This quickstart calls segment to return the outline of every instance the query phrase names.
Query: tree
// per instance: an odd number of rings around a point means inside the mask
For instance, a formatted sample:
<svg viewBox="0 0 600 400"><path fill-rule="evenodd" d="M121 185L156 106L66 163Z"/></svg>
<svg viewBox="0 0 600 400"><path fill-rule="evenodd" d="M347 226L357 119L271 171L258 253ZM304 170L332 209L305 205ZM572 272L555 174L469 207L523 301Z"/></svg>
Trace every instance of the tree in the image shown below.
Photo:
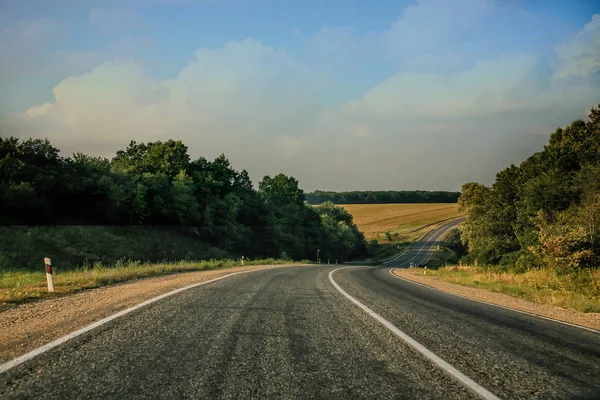
<svg viewBox="0 0 600 400"><path fill-rule="evenodd" d="M600 106L591 110L588 122L577 120L551 134L548 143L541 152L535 153L517 167L511 166L498 174L494 183L489 189L477 183L463 185L459 206L466 214L466 221L462 228L462 239L468 246L470 258L484 264L501 264L512 265L522 270L534 267L550 266L561 271L592 267L600 261L598 242L598 229L600 201Z"/></svg>
<svg viewBox="0 0 600 400"><path fill-rule="evenodd" d="M112 162L114 167L120 169L138 174L150 173L153 174L165 174L169 179L173 179L182 170L187 171L190 162L190 158L187 152L188 148L180 141L169 140L165 142L158 141L145 144L131 141L127 149L118 151Z"/></svg>
<svg viewBox="0 0 600 400"><path fill-rule="evenodd" d="M291 204L300 206L304 204L304 194L303 190L299 188L298 182L295 178L287 176L283 174L279 174L274 177L265 176L259 184L259 193L264 200L268 203L281 205L286 204Z"/></svg>

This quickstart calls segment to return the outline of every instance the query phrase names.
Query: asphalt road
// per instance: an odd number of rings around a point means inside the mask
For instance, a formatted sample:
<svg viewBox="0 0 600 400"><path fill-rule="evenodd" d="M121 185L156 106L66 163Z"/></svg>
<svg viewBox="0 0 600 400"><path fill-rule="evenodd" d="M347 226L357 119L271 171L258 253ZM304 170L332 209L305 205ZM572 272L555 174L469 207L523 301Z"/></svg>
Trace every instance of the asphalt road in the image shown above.
<svg viewBox="0 0 600 400"><path fill-rule="evenodd" d="M415 265L420 265L424 264L429 260L436 250L437 246L442 244L444 237L453 229L457 227L460 223L464 222L465 218L459 218L441 225L425 235L420 241L416 242L400 254L387 259L383 263L384 265L394 267L409 267L412 262Z"/></svg>
<svg viewBox="0 0 600 400"><path fill-rule="evenodd" d="M387 267L344 267L327 265L273 269L238 275L179 293L112 321L0 374L0 399L88 399L92 398L145 399L217 398L222 399L281 398L364 399L469 399L478 397L444 368L436 365L391 330L398 329L496 397L510 399L600 399L600 334L449 295L396 278ZM345 292L371 310L367 313L336 289L331 279ZM386 327L377 317L387 320Z"/></svg>

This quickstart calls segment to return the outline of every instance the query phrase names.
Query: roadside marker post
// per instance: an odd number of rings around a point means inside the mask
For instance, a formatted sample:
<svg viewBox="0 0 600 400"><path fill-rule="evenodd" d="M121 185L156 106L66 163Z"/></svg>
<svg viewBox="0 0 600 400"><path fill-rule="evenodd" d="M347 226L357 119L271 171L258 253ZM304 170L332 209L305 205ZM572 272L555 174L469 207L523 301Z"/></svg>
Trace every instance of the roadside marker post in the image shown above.
<svg viewBox="0 0 600 400"><path fill-rule="evenodd" d="M427 271L427 266L425 266L424 269L424 275L426 275Z"/></svg>
<svg viewBox="0 0 600 400"><path fill-rule="evenodd" d="M52 269L51 259L49 258L44 258L44 262L46 271L47 284L49 293L50 292L54 292L54 287Z"/></svg>
<svg viewBox="0 0 600 400"><path fill-rule="evenodd" d="M244 256L242 256L241 259L241 264L243 267L244 263Z"/></svg>

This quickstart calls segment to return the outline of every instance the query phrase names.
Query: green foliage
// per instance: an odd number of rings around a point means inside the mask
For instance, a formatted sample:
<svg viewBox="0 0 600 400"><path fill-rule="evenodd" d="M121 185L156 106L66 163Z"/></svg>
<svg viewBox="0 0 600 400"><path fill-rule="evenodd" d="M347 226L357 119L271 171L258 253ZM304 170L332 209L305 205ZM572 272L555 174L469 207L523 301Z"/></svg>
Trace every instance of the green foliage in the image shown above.
<svg viewBox="0 0 600 400"><path fill-rule="evenodd" d="M0 138L0 221L6 226L13 225L74 226L151 227L165 235L186 236L177 249L168 248L176 245L168 240L161 241L167 246L158 243L135 254L143 259L178 259L187 254L195 256L207 254L203 249L209 248L220 257L231 255L250 257L281 257L295 259L313 259L317 249L321 249L322 257L342 260L364 254L366 250L364 238L353 223L351 215L332 204L315 209L304 204L304 193L295 178L280 174L273 177L265 176L255 191L247 172L234 170L225 156L221 155L211 162L201 157L192 161L182 141L139 143L132 141L126 149L119 151L112 160L77 153L70 157L61 157L48 140L30 139L22 142L13 137L6 139ZM105 262L129 255L126 247L116 246L93 235L88 240L100 244L95 246L75 240L45 239L30 244L44 249L44 256L56 254L66 262L62 265L78 265L86 259ZM19 243L13 243L14 247L1 247L2 266L31 267L31 258L14 254L16 250L27 253ZM111 230L115 243L129 243L129 248L139 247L125 239L126 231ZM136 244L144 244L144 239L138 236ZM100 230L95 234L104 237L106 232ZM92 248L94 254L86 254Z"/></svg>
<svg viewBox="0 0 600 400"><path fill-rule="evenodd" d="M456 203L460 196L460 192L428 191L364 191L342 192L334 192L315 190L317 191L305 195L306 201L313 206L325 202L331 202L335 204L379 204L402 203Z"/></svg>
<svg viewBox="0 0 600 400"><path fill-rule="evenodd" d="M357 257L365 257L367 254L367 245L363 234L358 229L353 222L353 217L348 211L341 207L337 207L333 203L327 202L313 208L319 214L322 226L326 229L320 243L324 244L321 257L323 259L339 260L337 262L343 262L350 258Z"/></svg>
<svg viewBox="0 0 600 400"><path fill-rule="evenodd" d="M600 220L600 109L592 109L588 123L578 119L564 129L559 128L550 137L549 142L542 151L531 156L518 167L513 165L497 174L495 183L489 188L477 183L463 184L459 205L466 216L466 222L461 226L462 240L469 250L466 261L487 265L501 264L520 271L543 267L551 268L560 274L583 269L597 267L600 261L599 236L598 224Z"/></svg>

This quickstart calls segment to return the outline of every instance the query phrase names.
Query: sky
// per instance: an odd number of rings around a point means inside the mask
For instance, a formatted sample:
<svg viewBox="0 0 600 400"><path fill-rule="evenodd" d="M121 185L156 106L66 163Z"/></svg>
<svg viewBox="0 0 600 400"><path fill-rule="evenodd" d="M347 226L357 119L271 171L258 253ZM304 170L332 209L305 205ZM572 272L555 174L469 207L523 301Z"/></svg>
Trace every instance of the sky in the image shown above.
<svg viewBox="0 0 600 400"><path fill-rule="evenodd" d="M301 1L211 0L0 0L0 136L47 138L67 157L76 151L110 158L132 140L143 142L173 139L185 142L191 156L213 159L223 152L237 170L246 169L254 182L281 172L294 176L305 190L459 190L463 183L474 181L489 185L500 170L542 149L552 132L578 118L586 119L590 109L600 103L600 1L484 0L415 0L409 1L307 0Z"/></svg>

